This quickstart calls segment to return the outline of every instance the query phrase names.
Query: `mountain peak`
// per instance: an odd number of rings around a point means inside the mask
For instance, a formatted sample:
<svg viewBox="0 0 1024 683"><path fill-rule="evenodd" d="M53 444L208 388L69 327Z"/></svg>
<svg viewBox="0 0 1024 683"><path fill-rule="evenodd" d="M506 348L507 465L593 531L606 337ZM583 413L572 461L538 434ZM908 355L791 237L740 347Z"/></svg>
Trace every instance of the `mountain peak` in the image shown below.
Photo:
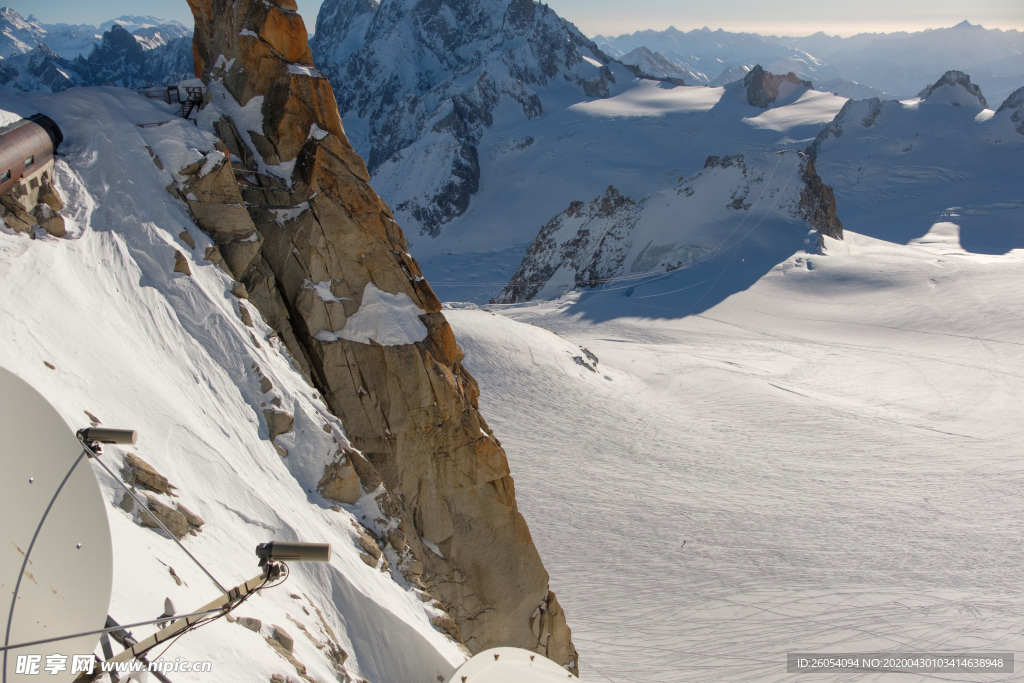
<svg viewBox="0 0 1024 683"><path fill-rule="evenodd" d="M973 108L980 104L981 110L989 107L979 87L971 82L970 76L961 71L949 70L933 84L922 90L918 95L921 100L936 104L949 104L953 106L967 106Z"/></svg>
<svg viewBox="0 0 1024 683"><path fill-rule="evenodd" d="M785 97L795 93L799 88L810 89L814 86L809 80L801 79L792 72L782 75L775 74L765 71L758 63L744 77L742 82L746 90L748 103L753 106L765 109L770 108L781 97Z"/></svg>

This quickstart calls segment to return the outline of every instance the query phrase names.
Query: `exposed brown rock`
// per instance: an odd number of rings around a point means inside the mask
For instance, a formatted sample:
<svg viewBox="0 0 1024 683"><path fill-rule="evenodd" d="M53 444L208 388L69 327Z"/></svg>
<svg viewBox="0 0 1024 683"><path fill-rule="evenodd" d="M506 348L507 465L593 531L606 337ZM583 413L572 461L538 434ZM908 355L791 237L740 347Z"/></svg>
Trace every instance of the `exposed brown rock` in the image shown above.
<svg viewBox="0 0 1024 683"><path fill-rule="evenodd" d="M55 210L51 208L48 204L40 203L33 212L37 223L43 230L52 236L57 237L64 237L67 233L64 218Z"/></svg>
<svg viewBox="0 0 1024 683"><path fill-rule="evenodd" d="M248 327L253 327L253 321L250 313L247 307L240 304L239 307L239 316L244 325Z"/></svg>
<svg viewBox="0 0 1024 683"><path fill-rule="evenodd" d="M454 621L447 613L431 617L431 624L446 634L457 642L462 642L462 638L458 628Z"/></svg>
<svg viewBox="0 0 1024 683"><path fill-rule="evenodd" d="M176 505L177 509L185 518L191 528L197 530L205 524L205 521L200 517L187 508L179 502Z"/></svg>
<svg viewBox="0 0 1024 683"><path fill-rule="evenodd" d="M153 518L154 515L164 526L171 533L180 539L187 535L190 529L187 519L183 513L165 504L157 499L147 495L146 502L147 507L153 515L142 513L139 519L142 526L154 528L160 528Z"/></svg>
<svg viewBox="0 0 1024 683"><path fill-rule="evenodd" d="M249 617L238 617L236 621L237 624L251 631L258 633L262 628L262 622L260 619Z"/></svg>
<svg viewBox="0 0 1024 683"><path fill-rule="evenodd" d="M368 184L365 164L347 142L329 83L312 68L303 23L288 0L188 0L196 19L194 47L197 76L219 81L241 105L262 94L263 129L248 137L257 150L251 150L233 122L221 118L216 128L238 159L296 161L289 183L257 172L240 192L258 236L251 251L233 260L227 251L249 227L240 217L222 236L221 219L231 224L230 213L212 205L242 204L229 189L227 163L209 180L195 178L182 191L200 225L214 236L232 272L336 415L341 418L351 441L367 458L348 457L364 490L374 490L372 478L387 488L375 500L401 518L410 558L401 565L410 580L426 587L453 619L459 635L473 652L500 645L528 647L574 667L576 658L562 609L547 609L543 644L531 631L531 615L540 603L552 604L547 575L517 505L505 455L477 408L478 384L461 364L462 354L434 296L390 211ZM317 333L340 331L360 307L368 283L385 293L406 296L422 310L427 336L420 342L395 346L319 339ZM309 284L329 282L333 300L324 301ZM304 210L284 220L280 211L290 207Z"/></svg>
<svg viewBox="0 0 1024 683"><path fill-rule="evenodd" d="M123 479L128 485L139 487L157 493L175 495L173 491L177 488L169 482L167 478L159 473L155 468L134 453L130 452L126 454L121 473Z"/></svg>
<svg viewBox="0 0 1024 683"><path fill-rule="evenodd" d="M287 457L288 453L286 449L276 443L275 440L278 436L293 431L295 423L294 416L286 411L275 408L267 408L263 410L263 414L268 426L269 439L277 452L282 457Z"/></svg>
<svg viewBox="0 0 1024 683"><path fill-rule="evenodd" d="M273 629L272 638L276 641L288 652L292 652L294 647L294 638L284 629L280 626L274 624Z"/></svg>
<svg viewBox="0 0 1024 683"><path fill-rule="evenodd" d="M175 261L174 268L174 272L182 273L186 275L191 275L191 270L187 259L182 252L176 250L174 256Z"/></svg>
<svg viewBox="0 0 1024 683"><path fill-rule="evenodd" d="M817 173L812 159L807 157L803 171L803 177L805 185L801 195L798 209L802 217L821 234L837 239L843 239L843 225L836 213L836 203L833 188L825 184Z"/></svg>
<svg viewBox="0 0 1024 683"><path fill-rule="evenodd" d="M324 474L318 484L318 488L323 496L341 503L352 504L357 503L362 494L358 475L347 454L343 451L339 451L337 459L326 467Z"/></svg>

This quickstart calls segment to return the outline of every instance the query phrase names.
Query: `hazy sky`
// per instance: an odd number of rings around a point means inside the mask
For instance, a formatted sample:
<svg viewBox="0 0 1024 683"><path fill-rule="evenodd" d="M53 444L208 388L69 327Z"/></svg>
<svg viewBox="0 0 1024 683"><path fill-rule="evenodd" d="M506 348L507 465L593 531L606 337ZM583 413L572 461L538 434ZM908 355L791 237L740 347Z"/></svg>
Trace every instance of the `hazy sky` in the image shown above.
<svg viewBox="0 0 1024 683"><path fill-rule="evenodd" d="M965 19L985 27L1024 30L1024 0L896 0L860 0L840 3L817 0L782 0L770 3L763 0L729 0L725 2L681 2L677 0L546 0L550 6L588 35L615 35L648 28L660 30L672 25L683 31L705 26L729 30L795 35L806 35L819 30L844 35L867 31L915 30L951 26ZM124 14L145 14L182 21L190 25L192 18L185 0L90 0L8 0L8 6L25 16L32 14L45 23L89 23L95 25ZM309 31L313 31L317 12L323 0L297 0Z"/></svg>

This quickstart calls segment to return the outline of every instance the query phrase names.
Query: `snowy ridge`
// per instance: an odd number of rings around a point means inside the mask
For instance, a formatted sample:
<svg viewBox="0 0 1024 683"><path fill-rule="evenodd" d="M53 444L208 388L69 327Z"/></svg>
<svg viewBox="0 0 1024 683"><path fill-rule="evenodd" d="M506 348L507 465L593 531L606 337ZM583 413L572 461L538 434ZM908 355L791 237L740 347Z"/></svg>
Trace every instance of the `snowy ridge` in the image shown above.
<svg viewBox="0 0 1024 683"><path fill-rule="evenodd" d="M315 492L326 467L350 448L343 427L293 366L282 344L247 301L232 295L234 282L204 257L212 241L194 225L184 204L164 190L179 164L200 160L214 150L214 138L131 91L99 87L50 95L2 96L1 107L19 112L41 111L57 121L65 135L55 181L67 208L68 240L0 232L0 272L7 287L0 324L8 343L4 364L39 389L75 429L89 424L85 410L108 426L135 428L141 433L138 446L130 448L176 485L177 500L206 520L201 532L183 542L223 584L230 587L256 574L255 544L275 539L330 542L335 550L330 565L295 565L286 586L251 599L235 614L262 620L256 632L224 619L178 641L167 656L213 661L213 674L176 674L175 680L232 681L297 675L296 668L266 643L276 626L294 637L294 656L313 680L434 681L466 657L429 622L438 612L387 569L400 559L383 543L371 567L363 557L392 523L378 508L371 490L355 505L339 506ZM139 524L118 506L123 492L97 469L114 539L115 571L111 615L123 624L155 618L169 595L180 610L200 606L216 595L216 589L170 540ZM286 412L295 422L272 442L269 420ZM127 451L109 446L103 458L117 472ZM175 253L183 255L191 274L175 272ZM170 121L159 127L136 127L162 118Z"/></svg>
<svg viewBox="0 0 1024 683"><path fill-rule="evenodd" d="M588 205L576 202L544 226L506 287L498 298L498 303L516 303L538 298L551 298L576 289L591 287L629 289L678 269L694 267L732 252L742 241L764 241L773 230L800 230L796 223L801 217L800 196L804 188L801 175L806 165L795 155L772 154L749 160L743 155L707 158L705 169L688 178L681 178L675 187L660 191L638 201L620 195L614 187Z"/></svg>

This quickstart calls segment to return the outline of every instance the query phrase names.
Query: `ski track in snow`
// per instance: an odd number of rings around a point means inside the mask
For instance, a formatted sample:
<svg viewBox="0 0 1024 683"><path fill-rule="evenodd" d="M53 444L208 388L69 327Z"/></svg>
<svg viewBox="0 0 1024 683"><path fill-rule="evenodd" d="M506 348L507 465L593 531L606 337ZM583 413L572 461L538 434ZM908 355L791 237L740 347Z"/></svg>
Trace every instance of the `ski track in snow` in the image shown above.
<svg viewBox="0 0 1024 683"><path fill-rule="evenodd" d="M671 308L686 309L685 299L666 302L664 318L590 320L577 295L547 303L501 308L503 316L472 309L447 311L482 390L481 407L507 450L520 502L572 627L585 681L1023 680L1018 674L786 674L786 652L1023 651L1024 647L1024 554L1019 541L1024 522L1021 426L1024 422L1024 305L1015 284L1024 273L1020 251L1001 257L971 255L956 248L937 271L934 252L919 246L892 245L850 233L832 256L795 255L753 286L696 317L672 317ZM600 359L595 374L572 361L584 345Z"/></svg>

